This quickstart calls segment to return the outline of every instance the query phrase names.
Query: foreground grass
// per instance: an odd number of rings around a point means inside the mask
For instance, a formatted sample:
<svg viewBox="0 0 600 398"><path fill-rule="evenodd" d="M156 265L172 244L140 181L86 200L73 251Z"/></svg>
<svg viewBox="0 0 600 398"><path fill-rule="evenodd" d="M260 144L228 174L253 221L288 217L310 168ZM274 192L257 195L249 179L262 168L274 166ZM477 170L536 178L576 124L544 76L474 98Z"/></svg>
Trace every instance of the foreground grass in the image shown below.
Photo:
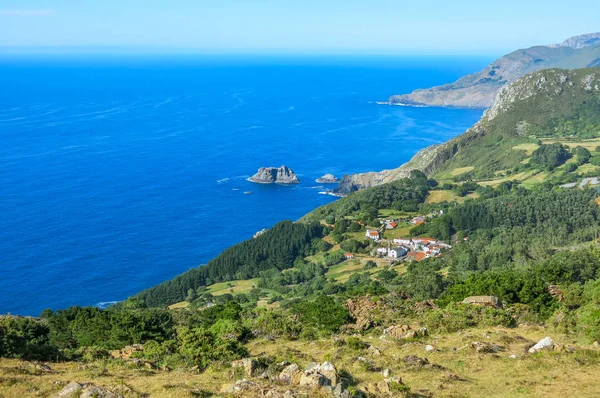
<svg viewBox="0 0 600 398"><path fill-rule="evenodd" d="M498 328L471 329L457 333L434 335L415 341L380 340L381 329L359 339L378 348L382 355L372 355L366 349L356 350L344 344L334 344L331 338L309 341L276 341L254 340L247 345L252 356L267 357L277 361L291 361L305 367L309 362L332 361L354 388L362 389L369 384L384 380L381 371L386 368L410 387L412 392L423 396L446 397L581 397L598 397L598 384L597 377L600 372L600 350L590 345L574 345L575 353L562 353L551 351L535 354L525 354L526 347L547 335L553 336L557 343L572 343L567 337L555 335L543 328L530 326L512 329ZM229 396L220 393L221 387L242 377L238 371L223 363L200 373L187 369L167 371L134 368L118 360L106 360L83 364L74 362L50 364L54 372L41 372L31 364L3 358L0 362L0 397L53 397L69 381L89 382L117 390L126 397L178 397ZM469 347L474 340L504 346L504 351L496 354L477 353ZM411 367L402 360L409 355L416 355L442 367ZM307 391L297 387L291 387L302 396L328 396L322 391ZM424 349L427 343L437 348L436 352L426 353ZM267 380L254 380L268 389L273 383ZM360 356L367 361L356 360Z"/></svg>

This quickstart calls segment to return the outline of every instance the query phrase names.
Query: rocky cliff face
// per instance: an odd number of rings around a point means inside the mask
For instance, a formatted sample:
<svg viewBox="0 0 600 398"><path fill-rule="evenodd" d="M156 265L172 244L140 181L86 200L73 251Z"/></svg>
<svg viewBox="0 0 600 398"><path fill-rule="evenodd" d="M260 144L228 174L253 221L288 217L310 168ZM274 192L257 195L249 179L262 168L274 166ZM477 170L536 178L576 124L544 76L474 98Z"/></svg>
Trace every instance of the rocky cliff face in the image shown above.
<svg viewBox="0 0 600 398"><path fill-rule="evenodd" d="M553 68L583 68L595 65L600 58L600 32L571 38L559 45L545 46L539 46L518 50L495 61L480 72L465 76L454 83L427 89L419 89L410 94L392 96L389 100L390 105L419 105L468 108L487 108L491 106L496 95L503 86L516 80L525 75L539 70Z"/></svg>
<svg viewBox="0 0 600 398"><path fill-rule="evenodd" d="M586 47L595 45L600 43L600 32L598 33L594 33L577 36L572 37L564 41L560 46L564 47L568 47L576 49L580 49Z"/></svg>
<svg viewBox="0 0 600 398"><path fill-rule="evenodd" d="M334 192L339 195L345 195L360 189L370 187L408 177L412 170L420 170L429 176L444 169L456 155L465 149L479 144L477 140L482 138L492 131L499 130L499 127L492 128L500 115L504 115L504 119L510 116L518 126L528 124L529 120L522 118L526 117L519 112L524 106L532 106L531 114L544 118L548 112L548 118L559 112L559 103L562 98L574 103L569 109L579 103L584 103L593 97L600 96L600 69L589 69L568 70L554 69L535 72L501 88L497 94L492 107L488 109L477 123L463 134L445 143L428 147L420 151L407 163L396 169L350 175L345 175ZM515 134L519 134L518 128L513 127ZM540 107L546 110L538 112L536 107ZM550 112L548 106L556 108Z"/></svg>
<svg viewBox="0 0 600 398"><path fill-rule="evenodd" d="M265 167L259 168L258 172L247 180L253 182L255 183L268 184L278 183L276 184L295 184L299 183L299 179L291 169L284 165L278 168L272 167Z"/></svg>

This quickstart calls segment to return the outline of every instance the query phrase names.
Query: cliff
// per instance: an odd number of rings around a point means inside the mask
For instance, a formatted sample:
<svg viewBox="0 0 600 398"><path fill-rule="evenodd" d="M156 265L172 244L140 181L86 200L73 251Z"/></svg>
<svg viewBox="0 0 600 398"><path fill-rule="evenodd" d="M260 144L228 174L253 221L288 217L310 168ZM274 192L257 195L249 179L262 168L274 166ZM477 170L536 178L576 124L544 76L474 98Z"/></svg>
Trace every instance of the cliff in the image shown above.
<svg viewBox="0 0 600 398"><path fill-rule="evenodd" d="M263 167L259 168L258 172L247 180L255 183L268 184L278 183L276 184L295 184L299 183L299 179L291 169L284 165L278 168L272 167Z"/></svg>
<svg viewBox="0 0 600 398"><path fill-rule="evenodd" d="M497 94L493 105L474 126L461 135L443 144L431 146L420 151L407 163L395 169L344 176L341 182L334 192L341 195L407 177L411 170L420 170L429 176L436 176L459 168L470 167L479 176L491 175L497 171L515 167L525 159L525 152L514 148L519 144L537 140L537 137L562 136L583 136L589 126L600 128L600 69L595 68L572 70L553 69L535 72L501 88ZM577 120L577 128L572 131L569 121Z"/></svg>
<svg viewBox="0 0 600 398"><path fill-rule="evenodd" d="M418 89L410 94L394 95L389 99L389 103L395 105L437 106L448 107L475 108L487 108L491 106L496 95L502 87L515 81L525 75L539 70L553 68L562 68L567 69L593 67L600 62L600 33L594 33L585 35L573 37L558 45L540 46L517 50L498 59L481 71L463 77L453 83L426 89Z"/></svg>

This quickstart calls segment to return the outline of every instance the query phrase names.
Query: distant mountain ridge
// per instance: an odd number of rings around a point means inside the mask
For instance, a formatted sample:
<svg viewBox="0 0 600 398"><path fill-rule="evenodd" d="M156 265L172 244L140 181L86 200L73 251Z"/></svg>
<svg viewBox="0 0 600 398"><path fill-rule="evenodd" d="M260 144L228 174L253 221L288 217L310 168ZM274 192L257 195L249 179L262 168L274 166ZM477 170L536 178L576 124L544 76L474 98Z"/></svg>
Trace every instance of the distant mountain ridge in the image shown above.
<svg viewBox="0 0 600 398"><path fill-rule="evenodd" d="M600 65L600 32L572 37L560 44L545 46L536 46L526 49L517 50L498 59L481 71L465 76L453 83L426 89L418 89L410 94L394 95L389 98L389 103L393 105L455 107L464 108L489 108L499 90L507 84L515 81L525 75L539 70L552 68L571 69L591 67Z"/></svg>

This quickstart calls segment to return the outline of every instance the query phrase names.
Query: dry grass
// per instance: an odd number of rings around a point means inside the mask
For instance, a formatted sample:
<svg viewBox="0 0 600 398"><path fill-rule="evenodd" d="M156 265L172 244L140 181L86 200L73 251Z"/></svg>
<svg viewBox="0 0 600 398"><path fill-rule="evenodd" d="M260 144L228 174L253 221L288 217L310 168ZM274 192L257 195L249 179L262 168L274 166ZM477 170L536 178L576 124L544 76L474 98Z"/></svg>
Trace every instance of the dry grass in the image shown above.
<svg viewBox="0 0 600 398"><path fill-rule="evenodd" d="M453 169L450 173L452 177L457 176L471 171L475 169L474 168L473 166L469 166L467 167L462 167Z"/></svg>
<svg viewBox="0 0 600 398"><path fill-rule="evenodd" d="M329 339L309 341L275 341L254 340L248 344L251 355L271 358L278 361L288 360L304 366L311 362L332 361L340 371L346 372L355 388L361 389L370 383L382 381L381 369L388 368L416 393L429 393L436 397L484 397L488 398L529 397L557 398L572 397L598 397L598 384L597 377L600 372L600 350L592 346L575 345L576 353L560 353L551 351L533 355L524 353L528 345L550 334L560 344L571 343L570 339L550 332L540 327L520 327L515 329L495 328L472 329L458 333L433 335L422 340L406 342L379 339L380 331L359 338L380 349L383 355L373 357L365 350L356 351L346 346L337 346ZM187 370L164 371L131 368L116 360L93 362L83 369L75 362L50 364L56 373L41 373L28 364L13 360L1 359L0 364L0 397L52 397L67 383L73 380L119 389L125 397L154 397L177 398L203 396L201 391L213 392L215 397L228 395L218 394L222 386L241 378L239 373L228 367L216 367L201 374ZM506 350L497 354L483 354L474 352L469 346L472 341L477 341L502 345ZM443 368L409 367L402 359L408 355L417 355ZM297 387L291 387L310 396L327 396L324 391L307 391ZM424 351L426 343L435 346L439 351L428 354ZM371 366L366 366L357 361L358 355L367 358ZM272 385L268 380L253 380L265 386ZM509 357L514 354L516 359Z"/></svg>
<svg viewBox="0 0 600 398"><path fill-rule="evenodd" d="M527 156L530 156L535 150L539 148L539 145L538 145L534 143L525 143L512 147L513 150L521 150L525 151Z"/></svg>
<svg viewBox="0 0 600 398"><path fill-rule="evenodd" d="M426 203L432 204L435 203L440 203L446 201L448 202L453 201L457 198L453 191L449 190L433 190L435 191L430 191L430 192L426 199Z"/></svg>
<svg viewBox="0 0 600 398"><path fill-rule="evenodd" d="M576 140L578 141L566 139L546 138L548 139L541 139L542 143L546 144L559 143L570 146L572 148L579 146L585 147L587 150L594 151L597 146L600 146L600 138L591 139L583 140Z"/></svg>

